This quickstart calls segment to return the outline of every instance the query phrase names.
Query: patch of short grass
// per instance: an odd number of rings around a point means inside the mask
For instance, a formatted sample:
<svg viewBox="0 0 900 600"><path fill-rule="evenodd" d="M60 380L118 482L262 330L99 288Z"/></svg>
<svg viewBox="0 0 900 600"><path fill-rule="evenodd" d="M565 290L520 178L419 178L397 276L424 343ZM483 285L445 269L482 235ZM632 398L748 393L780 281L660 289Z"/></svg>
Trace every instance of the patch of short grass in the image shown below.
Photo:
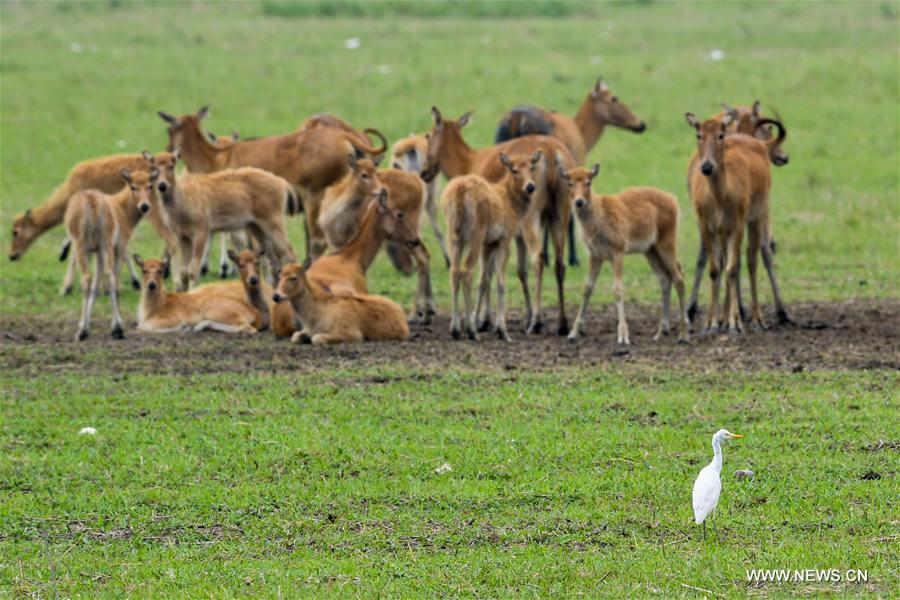
<svg viewBox="0 0 900 600"><path fill-rule="evenodd" d="M468 372L427 373L371 370L311 376L75 377L4 378L2 389L0 543L0 576L15 594L110 595L252 595L281 593L502 596L683 594L688 584L724 595L829 592L887 594L896 587L896 449L897 376L891 373L764 375L725 379L715 376L571 372L555 375L486 375ZM711 459L710 434L723 425L748 437L725 447L724 490L717 520L721 540L699 541L700 530L691 521L690 492L694 476ZM745 568L856 568L869 570L868 585L750 588ZM756 471L753 481L735 481L730 473L741 467ZM84 425L98 428L96 436L77 435ZM434 469L446 463L453 469L438 475Z"/></svg>

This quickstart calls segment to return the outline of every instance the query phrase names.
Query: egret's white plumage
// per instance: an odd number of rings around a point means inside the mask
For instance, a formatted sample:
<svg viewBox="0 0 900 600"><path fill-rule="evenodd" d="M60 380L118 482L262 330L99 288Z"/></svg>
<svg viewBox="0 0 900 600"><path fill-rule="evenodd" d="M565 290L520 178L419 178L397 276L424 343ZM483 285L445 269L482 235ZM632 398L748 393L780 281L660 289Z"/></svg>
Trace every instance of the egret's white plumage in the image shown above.
<svg viewBox="0 0 900 600"><path fill-rule="evenodd" d="M721 445L723 440L744 437L737 434L733 434L723 428L713 434L712 443L714 454L712 462L702 469L693 486L692 501L696 524L704 523L704 537L705 535L705 520L716 508L721 492L721 480L720 475L723 464Z"/></svg>

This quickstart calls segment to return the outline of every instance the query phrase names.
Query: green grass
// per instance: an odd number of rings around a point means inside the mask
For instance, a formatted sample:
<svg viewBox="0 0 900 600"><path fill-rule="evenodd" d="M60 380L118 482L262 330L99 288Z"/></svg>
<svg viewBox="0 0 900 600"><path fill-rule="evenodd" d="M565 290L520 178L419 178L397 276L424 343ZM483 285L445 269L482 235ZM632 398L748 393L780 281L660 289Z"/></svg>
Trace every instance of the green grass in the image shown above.
<svg viewBox="0 0 900 600"><path fill-rule="evenodd" d="M305 376L81 374L48 360L46 373L10 367L0 381L0 597L15 596L453 596L504 597L573 595L623 597L696 595L698 587L723 596L869 595L889 597L898 590L896 426L898 377L893 372L709 373L603 365L542 374L365 368ZM645 183L673 191L681 203L680 257L690 277L697 245L696 222L684 191L686 164L695 144L682 113L712 114L722 100L776 107L787 123L790 165L773 171L772 206L782 288L788 301L898 298L898 166L900 162L898 9L896 3L381 3L6 3L0 3L0 243L6 250L13 215L42 201L79 159L165 146L165 128L155 111L185 113L212 102L211 131L249 136L289 132L307 115L325 110L394 138L429 128L432 103L450 117L477 108L466 135L473 146L487 145L502 112L525 101L573 113L599 73L650 128L641 136L609 129L589 159L602 162L597 192ZM0 260L0 314L70 314L73 328L81 298L55 296L64 268L56 259L62 228L41 237L19 263ZM723 539L702 544L690 516L692 478L710 458L709 435L722 425L748 436L725 447L725 487L717 520ZM869 584L750 585L744 576L748 568L868 568ZM379 259L370 274L371 289L410 305L416 284ZM659 287L642 258L626 260L627 301L656 302ZM83 356L63 345L47 357L89 361L111 350L90 343ZM141 225L133 249L151 256L162 247L151 228ZM443 312L449 306L446 269L434 259L435 296ZM576 268L566 278L570 302L578 295L585 269ZM604 270L594 302L609 302L610 275ZM299 219L289 229L295 248L303 248ZM753 468L754 481L734 481L731 472ZM95 309L95 329L107 315L103 298ZM127 291L124 309L133 316L137 294ZM512 284L511 307L521 307L521 292ZM84 425L98 428L97 437L77 435ZM357 51L343 48L351 36L363 42ZM725 60L709 61L710 50L723 49ZM425 243L438 255L429 229Z"/></svg>
<svg viewBox="0 0 900 600"><path fill-rule="evenodd" d="M773 228L779 244L778 267L787 301L897 296L898 252L898 43L897 9L892 3L762 4L586 4L593 16L564 19L377 18L274 18L257 4L32 4L3 3L2 10L2 106L0 243L6 249L13 215L43 200L78 160L119 152L162 149L167 139L157 109L182 114L212 102L208 128L224 134L238 128L245 136L289 132L307 115L324 110L384 131L392 139L429 128L432 103L451 116L475 107L477 116L465 133L475 147L490 143L498 116L517 103L530 102L573 113L598 74L604 75L621 99L650 124L643 136L609 129L590 158L604 165L594 189L611 192L633 184L653 184L678 194L682 209L680 257L690 277L698 244L695 219L685 192L685 169L695 141L682 113L713 114L722 100L746 104L757 98L780 111L788 127L791 164L773 171ZM4 259L0 276L0 309L5 313L77 310L79 299L53 296L63 271L55 256L64 231L60 227L38 240L19 265ZM641 257L626 261L627 300L657 301L657 281ZM371 274L377 288L408 304L414 289L414 280L399 278L382 259ZM161 251L153 230L143 225L134 248L149 255ZM434 261L439 305L448 307L446 270ZM585 275L583 268L568 271L567 287L573 300ZM609 301L610 274L605 268L596 301ZM293 220L290 233L295 247L302 248L300 220ZM362 39L359 50L345 50L343 41L353 36ZM519 286L512 286L511 306L521 306ZM726 52L722 62L707 59L715 47ZM132 311L136 295L127 293L124 305ZM300 4L290 10L311 11L316 5ZM437 249L429 232L425 243Z"/></svg>
<svg viewBox="0 0 900 600"><path fill-rule="evenodd" d="M683 595L687 584L730 596L750 593L745 568L867 568L869 585L764 587L759 593L782 596L827 591L889 595L897 587L896 449L868 449L895 434L897 375L850 374L757 375L732 385L714 376L588 374L487 376L469 371L427 375L395 371L304 376L258 376L5 378L0 473L5 500L0 506L0 574L15 595L82 595L199 596L360 595L597 596ZM722 541L699 542L700 530L691 522L690 489L697 471L711 459L710 433L722 425L747 436L725 447L724 489L717 520ZM756 471L754 481L735 481L730 474L741 467ZM77 435L83 425L97 427L96 437ZM870 470L883 475L881 480L861 480ZM66 403L56 401L59 389L66 390ZM434 473L445 462L453 471Z"/></svg>

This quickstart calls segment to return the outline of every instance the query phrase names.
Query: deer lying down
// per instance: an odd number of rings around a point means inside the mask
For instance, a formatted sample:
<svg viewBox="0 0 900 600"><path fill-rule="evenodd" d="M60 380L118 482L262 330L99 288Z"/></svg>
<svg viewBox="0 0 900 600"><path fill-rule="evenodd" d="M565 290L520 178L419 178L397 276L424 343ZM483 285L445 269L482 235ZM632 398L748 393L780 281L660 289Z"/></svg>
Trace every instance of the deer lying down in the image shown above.
<svg viewBox="0 0 900 600"><path fill-rule="evenodd" d="M226 254L234 264L241 280L207 284L194 290L212 290L218 295L245 302L254 307L261 314L261 321L258 330L264 330L271 327L277 337L290 337L299 327L295 323L292 309L288 303L277 304L272 301L274 290L263 278L260 273L260 260L265 250L244 250L237 252L229 249Z"/></svg>
<svg viewBox="0 0 900 600"><path fill-rule="evenodd" d="M726 134L743 134L752 136L767 144L772 138L771 127L756 127L763 118L761 104L757 99L751 107L742 106L732 107L726 103L722 103L723 111L710 118L722 121L728 114L730 121L726 129ZM696 263L694 280L688 306L688 317L693 323L698 311L698 297L701 280L707 264L707 257L704 246L700 244ZM767 146L771 163L776 166L785 166L789 161L789 157L780 144L772 144ZM739 256L737 266L737 275L736 286L739 310L742 320L747 321L750 316L743 303L740 275L741 269ZM693 170L699 155L695 153L691 160L688 170L689 174ZM773 254L775 243L770 232L769 237ZM690 179L688 179L688 191L690 196Z"/></svg>
<svg viewBox="0 0 900 600"><path fill-rule="evenodd" d="M393 168L418 175L424 169L428 148L428 139L423 135L412 134L399 140L394 144L391 164ZM445 260L445 264L449 267L450 260L442 228L438 219L437 180L433 178L426 185L425 210L431 225L434 234L439 244Z"/></svg>
<svg viewBox="0 0 900 600"><path fill-rule="evenodd" d="M770 163L773 147L780 146L787 134L780 122L768 119L759 120L757 127L773 125L779 129L778 136L765 142L743 134L726 135L732 116L728 114L721 120L715 118L700 122L692 113L685 113L686 122L696 131L698 160L692 162L689 174L692 200L700 226L701 238L708 257L711 282L711 303L707 323L707 331L718 331L720 323L727 320L729 332L743 331L743 323L739 316L737 293L737 264L745 226L748 234L747 256L752 296L751 323L765 329L758 301L756 274L758 256L760 252L769 275L779 322L790 322L780 291L774 269L773 254L770 241L769 208L769 195L771 183ZM727 288L723 314L719 314L718 295L722 270L727 274Z"/></svg>
<svg viewBox="0 0 900 600"><path fill-rule="evenodd" d="M583 321L598 274L604 260L608 260L612 263L618 320L617 340L619 344L630 344L629 330L624 311L624 292L622 280L623 260L626 254L643 253L660 280L662 295L660 324L654 340L669 332L671 285L674 281L679 300L679 343L687 343L689 338L687 317L685 312L683 272L677 258L678 203L674 196L652 187L632 187L614 195L598 195L591 192L591 182L600 169L596 163L591 170L581 167L566 172L561 170L560 176L568 181L571 191L574 214L581 224L585 243L590 252L590 271L584 286L582 301L568 339L573 342L582 333Z"/></svg>
<svg viewBox="0 0 900 600"><path fill-rule="evenodd" d="M108 194L115 194L122 189L121 170L126 169L131 172L146 170L145 161L141 154L122 154L93 159L78 163L69 173L65 181L55 189L51 196L44 203L17 216L13 223L9 256L12 261L19 260L37 237L50 229L63 223L65 211L72 195L82 190L93 189ZM175 241L158 211L151 211L145 216L163 240L170 251L175 249ZM59 291L61 296L71 293L76 260L73 255ZM133 287L139 290L139 280L136 272L130 261L130 257L126 257L125 261L130 273ZM71 242L68 238L61 248L60 261L67 259ZM163 162L169 153L160 153L155 157Z"/></svg>
<svg viewBox="0 0 900 600"><path fill-rule="evenodd" d="M153 259L142 260L136 253L133 258L142 271L142 292L137 314L139 331L154 333L212 330L230 333L240 333L255 334L262 323L261 313L246 302L218 294L215 288L203 286L186 293L165 291L163 277L169 266L168 254L162 261Z"/></svg>
<svg viewBox="0 0 900 600"><path fill-rule="evenodd" d="M490 279L497 274L497 315L494 329L501 339L509 341L505 317L505 277L511 242L515 237L519 223L519 213L524 213L536 188L534 176L539 167L543 168L542 151L537 151L532 155L522 154L509 157L503 152L498 158L507 169L506 175L496 183L490 183L479 175L467 175L454 178L449 182L442 195L442 206L444 211L451 254L450 276L453 304L450 332L454 339L460 339L463 328L470 339L478 340L474 320L478 317L481 331L490 327ZM471 299L471 285L475 264L481 259L481 278L477 305L473 314ZM462 285L465 307L461 325L458 301L459 287Z"/></svg>
<svg viewBox="0 0 900 600"><path fill-rule="evenodd" d="M303 324L303 329L293 334L291 341L295 343L308 342L315 344L368 341L403 341L408 339L409 331L405 316L401 307L390 299L380 296L360 294L334 294L310 282L307 276L307 265L289 264L283 268L277 290L274 296L275 302L289 302Z"/></svg>
<svg viewBox="0 0 900 600"><path fill-rule="evenodd" d="M125 337L118 302L118 272L125 257L128 243L138 222L151 208L150 201L159 172L155 169L149 173L139 171L131 175L128 170L122 170L120 176L126 185L120 192L111 196L96 190L84 190L77 192L69 198L64 218L68 234L74 245L73 259L79 265L83 298L82 314L76 339L80 341L86 339L89 334L91 313L99 288L103 272L108 277L110 285L109 293L112 310L112 337L119 339ZM89 258L96 255L96 267L93 276L90 271Z"/></svg>
<svg viewBox="0 0 900 600"><path fill-rule="evenodd" d="M294 254L287 237L285 226L286 212L296 200L292 186L287 181L262 169L244 167L210 174L193 174L189 172L173 176L169 185L159 185L157 191L170 228L178 239L182 257L181 290L193 287L199 278L200 263L212 232L249 230L265 249L276 276L281 264L294 260Z"/></svg>

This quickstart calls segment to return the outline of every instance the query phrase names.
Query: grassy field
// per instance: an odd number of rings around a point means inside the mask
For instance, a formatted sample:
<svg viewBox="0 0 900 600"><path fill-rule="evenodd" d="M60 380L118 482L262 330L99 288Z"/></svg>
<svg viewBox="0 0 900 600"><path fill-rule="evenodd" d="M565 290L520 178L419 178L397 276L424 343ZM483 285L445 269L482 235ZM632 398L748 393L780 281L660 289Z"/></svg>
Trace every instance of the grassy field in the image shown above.
<svg viewBox="0 0 900 600"><path fill-rule="evenodd" d="M0 597L259 596L699 596L895 595L898 588L897 433L898 343L877 339L879 360L866 362L867 335L895 331L899 287L900 33L897 3L462 3L0 3L0 243L6 250L14 214L43 201L79 159L162 148L167 140L157 109L181 115L211 102L210 130L260 136L292 130L308 114L326 111L383 131L391 139L428 128L433 103L449 116L477 109L466 136L473 146L487 145L502 112L526 101L572 113L601 73L626 104L649 124L643 136L609 129L590 157L602 163L597 192L646 183L676 192L682 207L681 260L691 277L697 245L696 222L684 191L686 164L695 142L682 113L712 114L722 100L776 107L787 124L790 165L774 170L772 202L782 289L787 301L859 303L850 323L834 318L825 366L809 372L787 347L769 361L757 337L690 346L696 361L636 361L538 340L551 361L516 363L519 354L410 343L409 355L428 346L430 361L370 362L382 349L356 346L323 355L258 338L240 366L216 366L208 337L202 357L185 340L139 346L132 330L121 347L146 355L117 363L115 344L100 339L72 343L81 298L56 296L64 266L56 259L62 228L40 237L19 263L0 263ZM725 447L724 493L716 521L722 539L703 542L691 519L690 488L697 471L711 459L710 435L721 426L748 436ZM745 569L868 569L869 583L752 584ZM380 258L370 272L371 289L410 305L416 285ZM643 258L626 260L626 301L643 305L658 300L658 286ZM804 360L814 356L815 331L762 334L804 346ZM435 294L442 313L449 307L446 268L434 259ZM150 256L162 247L149 226L141 225L133 248ZM605 269L594 297L595 312L611 301L609 269ZM95 336L103 337L109 304L101 297L94 312ZM584 276L584 267L569 270L566 289L573 304ZM123 295L126 326L132 328L137 293ZM765 355L755 362L727 361L743 347ZM846 350L833 343L847 326L856 328ZM300 221L289 230L295 248L303 248ZM739 467L757 472L752 482L731 477ZM843 351L854 356L853 366L833 366ZM511 285L511 307L521 307L519 286ZM84 426L97 427L97 436L78 436ZM291 359L303 374L285 372Z"/></svg>

